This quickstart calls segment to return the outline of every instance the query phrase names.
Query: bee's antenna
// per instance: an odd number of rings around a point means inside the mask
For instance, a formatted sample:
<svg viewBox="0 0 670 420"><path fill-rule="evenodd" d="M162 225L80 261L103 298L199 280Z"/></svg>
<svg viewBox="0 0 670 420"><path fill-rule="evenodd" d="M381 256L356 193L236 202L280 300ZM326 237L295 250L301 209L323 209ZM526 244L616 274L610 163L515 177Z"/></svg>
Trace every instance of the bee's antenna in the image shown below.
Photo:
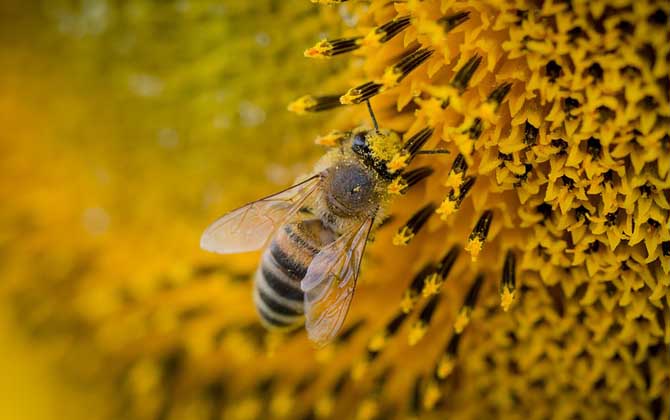
<svg viewBox="0 0 670 420"><path fill-rule="evenodd" d="M379 133L379 127L373 111L369 99L366 100L367 107L373 123L375 130L375 132Z"/></svg>

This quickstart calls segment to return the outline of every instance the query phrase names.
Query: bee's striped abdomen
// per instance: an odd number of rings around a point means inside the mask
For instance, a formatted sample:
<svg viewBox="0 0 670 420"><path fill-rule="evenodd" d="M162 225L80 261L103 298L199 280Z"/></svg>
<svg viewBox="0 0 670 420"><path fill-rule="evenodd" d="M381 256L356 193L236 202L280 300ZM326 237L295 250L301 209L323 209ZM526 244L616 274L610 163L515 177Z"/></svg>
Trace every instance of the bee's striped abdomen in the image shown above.
<svg viewBox="0 0 670 420"><path fill-rule="evenodd" d="M328 229L324 227L319 219L286 224L277 233L264 253L255 279L254 298L257 310L264 324L270 328L289 328L301 325L303 318L304 309L303 305L304 295L300 287L300 282L304 277L312 260L322 247L334 239L334 234Z"/></svg>

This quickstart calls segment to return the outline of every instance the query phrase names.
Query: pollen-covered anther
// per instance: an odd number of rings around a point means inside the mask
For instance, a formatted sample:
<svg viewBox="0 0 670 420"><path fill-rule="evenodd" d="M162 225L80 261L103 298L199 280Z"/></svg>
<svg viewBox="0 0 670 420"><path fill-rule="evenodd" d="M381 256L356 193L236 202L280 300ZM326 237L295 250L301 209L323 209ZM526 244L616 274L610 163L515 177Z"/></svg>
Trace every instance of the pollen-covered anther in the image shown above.
<svg viewBox="0 0 670 420"><path fill-rule="evenodd" d="M444 186L453 188L456 196L460 195L460 187L463 183L468 167L465 157L461 152L455 158L447 178L444 183Z"/></svg>
<svg viewBox="0 0 670 420"><path fill-rule="evenodd" d="M395 178L388 187L387 190L390 194L403 194L411 187L432 174L433 172L432 168L428 167L421 167L402 174L402 175Z"/></svg>
<svg viewBox="0 0 670 420"><path fill-rule="evenodd" d="M327 40L325 39L320 41L315 45L305 50L304 55L305 57L314 58L327 58L356 50L361 47L361 37L350 37L348 38L342 38L331 40Z"/></svg>
<svg viewBox="0 0 670 420"><path fill-rule="evenodd" d="M445 33L449 32L469 19L470 11L463 11L465 12L460 12L443 17L437 20L437 23L441 25L444 29Z"/></svg>
<svg viewBox="0 0 670 420"><path fill-rule="evenodd" d="M442 395L439 385L436 381L432 380L426 386L423 397L423 406L424 410L430 411L434 409L436 405L439 401Z"/></svg>
<svg viewBox="0 0 670 420"><path fill-rule="evenodd" d="M345 131L334 130L329 133L325 135L317 137L315 140L315 144L327 147L333 147L338 146L345 140L349 137L350 133Z"/></svg>
<svg viewBox="0 0 670 420"><path fill-rule="evenodd" d="M400 195L404 193L407 189L408 185L406 181L402 176L398 176L389 184L387 188L387 192L392 195Z"/></svg>
<svg viewBox="0 0 670 420"><path fill-rule="evenodd" d="M425 278L422 293L425 298L439 293L443 284L447 278L460 253L460 248L458 245L454 245L440 261L437 270L433 273Z"/></svg>
<svg viewBox="0 0 670 420"><path fill-rule="evenodd" d="M429 203L418 211L410 218L406 224L402 226L394 236L392 241L394 245L398 246L407 245L411 240L420 230L435 210L436 208L435 203Z"/></svg>
<svg viewBox="0 0 670 420"><path fill-rule="evenodd" d="M506 255L505 261L503 269L502 278L500 287L501 305L504 311L508 311L515 298L516 286L516 259L514 253L510 250Z"/></svg>
<svg viewBox="0 0 670 420"><path fill-rule="evenodd" d="M463 304L457 316L457 318L454 324L454 330L457 334L461 334L465 328L470 323L472 312L476 303L480 290L484 280L484 274L479 274L468 291Z"/></svg>
<svg viewBox="0 0 670 420"><path fill-rule="evenodd" d="M491 210L487 210L481 215L469 237L466 245L465 250L471 254L472 261L476 261L477 258L482 249L487 237L491 223L493 219L493 213Z"/></svg>
<svg viewBox="0 0 670 420"><path fill-rule="evenodd" d="M331 95L319 96L305 95L288 104L288 110L297 114L301 115L307 112L316 112L328 110L342 105L340 102L340 95Z"/></svg>
<svg viewBox="0 0 670 420"><path fill-rule="evenodd" d="M430 324L436 309L439 302L440 295L436 294L431 297L420 312L418 320L411 326L408 336L408 342L410 346L413 346L419 342L424 336Z"/></svg>
<svg viewBox="0 0 670 420"><path fill-rule="evenodd" d="M512 83L507 82L497 86L489 95L486 102L481 104L478 111L481 118L492 124L496 122L497 118L496 114L505 99L511 90Z"/></svg>
<svg viewBox="0 0 670 420"><path fill-rule="evenodd" d="M418 300L422 290L424 289L427 281L436 273L435 266L431 264L427 264L416 274L407 290L403 294L400 305L401 312L408 314L412 311L415 305Z"/></svg>
<svg viewBox="0 0 670 420"><path fill-rule="evenodd" d="M436 211L436 213L440 215L440 219L446 221L450 215L454 213L459 209L462 202L474 184L476 179L474 176L465 177L465 178L458 188L456 193L456 189L452 189L447 197L442 202Z"/></svg>
<svg viewBox="0 0 670 420"><path fill-rule="evenodd" d="M408 165L411 158L410 154L403 150L403 151L396 153L388 163L386 164L388 172L392 174L403 170Z"/></svg>
<svg viewBox="0 0 670 420"><path fill-rule="evenodd" d="M412 71L427 60L435 51L424 48L420 48L405 56L397 63L387 68L386 69L382 77L382 82L385 88L390 88L395 86L398 84Z"/></svg>
<svg viewBox="0 0 670 420"><path fill-rule="evenodd" d="M387 42L409 26L411 22L411 17L409 16L398 17L374 29L366 35L362 42L363 45L368 46L375 46Z"/></svg>
<svg viewBox="0 0 670 420"><path fill-rule="evenodd" d="M458 348L462 335L459 333L454 333L450 339L444 352L436 364L434 375L438 381L444 381L454 370L458 353Z"/></svg>
<svg viewBox="0 0 670 420"><path fill-rule="evenodd" d="M345 105L358 104L364 102L369 99L381 92L381 91L384 86L382 83L371 82L367 82L356 87L349 89L346 94L339 97L339 102Z"/></svg>

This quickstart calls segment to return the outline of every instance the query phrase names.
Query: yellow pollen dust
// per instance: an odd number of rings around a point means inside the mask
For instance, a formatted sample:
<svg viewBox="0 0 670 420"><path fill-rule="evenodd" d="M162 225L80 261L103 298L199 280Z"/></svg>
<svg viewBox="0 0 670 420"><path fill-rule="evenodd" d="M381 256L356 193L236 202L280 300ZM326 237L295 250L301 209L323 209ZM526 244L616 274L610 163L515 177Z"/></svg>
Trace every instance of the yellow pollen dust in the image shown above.
<svg viewBox="0 0 670 420"><path fill-rule="evenodd" d="M408 334L408 345L412 346L416 345L425 335L427 330L427 326L424 322L420 320L413 324Z"/></svg>
<svg viewBox="0 0 670 420"><path fill-rule="evenodd" d="M310 95L305 95L295 100L288 105L288 110L299 115L302 115L306 113L308 109L316 105L317 103L315 99Z"/></svg>
<svg viewBox="0 0 670 420"><path fill-rule="evenodd" d="M401 311L404 313L409 313L413 308L417 300L417 297L412 291L408 290L403 294L400 304Z"/></svg>
<svg viewBox="0 0 670 420"><path fill-rule="evenodd" d="M484 242L480 238L476 237L468 240L465 247L465 251L470 253L472 262L475 262L483 248Z"/></svg>
<svg viewBox="0 0 670 420"><path fill-rule="evenodd" d="M401 195L405 190L408 186L407 182L401 177L396 177L387 188L387 192L390 194L395 195Z"/></svg>
<svg viewBox="0 0 670 420"><path fill-rule="evenodd" d="M407 166L410 155L406 153L397 153L387 164L387 168L390 173L394 173L405 168Z"/></svg>
<svg viewBox="0 0 670 420"><path fill-rule="evenodd" d="M426 277L422 291L422 296L425 298L439 293L441 289L442 283L442 279L436 272Z"/></svg>
<svg viewBox="0 0 670 420"><path fill-rule="evenodd" d="M372 131L367 135L366 139L373 157L376 159L384 161L391 161L395 156L399 154L401 147L401 140L397 133L385 131L383 132L376 132Z"/></svg>
<svg viewBox="0 0 670 420"><path fill-rule="evenodd" d="M432 410L440 398L442 394L437 383L435 381L431 381L427 386L424 394L423 401L423 406L425 410Z"/></svg>
<svg viewBox="0 0 670 420"><path fill-rule="evenodd" d="M310 58L317 58L326 59L331 57L327 54L332 51L332 44L325 39L320 41L314 46L309 48L304 51L304 56Z"/></svg>
<svg viewBox="0 0 670 420"><path fill-rule="evenodd" d="M367 349L374 352L379 351L385 346L386 342L386 336L385 332L380 332L376 334L375 334L369 343Z"/></svg>
<svg viewBox="0 0 670 420"><path fill-rule="evenodd" d="M512 290L506 286L504 286L501 295L501 306L505 312L507 312L511 306L514 301L515 297L515 290Z"/></svg>
<svg viewBox="0 0 670 420"><path fill-rule="evenodd" d="M344 105L350 105L355 104L358 99L363 95L355 89L357 88L350 88L345 94L340 97L340 103Z"/></svg>
<svg viewBox="0 0 670 420"><path fill-rule="evenodd" d="M454 195L457 196L460 194L460 186L463 182L463 180L465 173L463 172L458 173L450 172L447 178L444 182L444 186L452 188L454 191Z"/></svg>
<svg viewBox="0 0 670 420"><path fill-rule="evenodd" d="M395 234L392 240L393 245L398 246L403 246L407 245L414 236L415 235L409 227L403 226L401 230Z"/></svg>
<svg viewBox="0 0 670 420"><path fill-rule="evenodd" d="M453 370L455 366L455 359L449 355L444 354L441 358L438 364L436 373L439 379L446 379L450 375Z"/></svg>
<svg viewBox="0 0 670 420"><path fill-rule="evenodd" d="M440 215L440 220L446 221L451 214L455 213L457 209L456 202L451 200L447 196L442 202L436 211L436 213Z"/></svg>
<svg viewBox="0 0 670 420"><path fill-rule="evenodd" d="M471 319L472 308L468 307L463 307L459 312L456 320L454 323L454 328L455 332L459 334L462 333L465 328L469 323Z"/></svg>

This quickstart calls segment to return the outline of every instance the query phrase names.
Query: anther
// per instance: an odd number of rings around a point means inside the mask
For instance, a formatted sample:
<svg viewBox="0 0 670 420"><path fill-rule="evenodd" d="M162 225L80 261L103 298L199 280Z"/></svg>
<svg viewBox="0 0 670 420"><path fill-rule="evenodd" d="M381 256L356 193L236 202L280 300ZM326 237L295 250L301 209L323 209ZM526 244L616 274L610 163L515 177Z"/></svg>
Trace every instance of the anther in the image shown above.
<svg viewBox="0 0 670 420"><path fill-rule="evenodd" d="M439 294L434 294L424 306L420 312L417 320L410 329L408 336L408 342L410 346L413 346L423 338L429 326L436 309L439 302L440 296Z"/></svg>
<svg viewBox="0 0 670 420"><path fill-rule="evenodd" d="M408 221L405 225L401 227L394 237L392 243L397 246L407 245L420 230L436 209L436 205L433 203L428 203L428 204L415 213Z"/></svg>
<svg viewBox="0 0 670 420"><path fill-rule="evenodd" d="M383 85L382 83L371 82L367 82L356 87L352 88L345 94L339 97L339 102L342 104L358 104L363 102L371 98L381 92Z"/></svg>
<svg viewBox="0 0 670 420"><path fill-rule="evenodd" d="M349 38L342 38L331 40L327 40L325 39L320 41L314 46L305 50L304 55L305 57L314 58L327 58L356 50L361 47L361 37L351 37Z"/></svg>
<svg viewBox="0 0 670 420"><path fill-rule="evenodd" d="M461 12L443 17L437 20L437 23L443 26L445 33L449 32L455 28L469 19L470 11L464 11L466 12Z"/></svg>
<svg viewBox="0 0 670 420"><path fill-rule="evenodd" d="M288 110L300 115L309 112L317 112L331 109L341 105L340 100L341 95L331 95L319 96L305 95L292 102L288 106Z"/></svg>
<svg viewBox="0 0 670 420"><path fill-rule="evenodd" d="M460 252L460 246L454 245L441 260L436 271L425 279L422 291L423 297L428 297L439 293L443 284L446 280Z"/></svg>
<svg viewBox="0 0 670 420"><path fill-rule="evenodd" d="M483 58L476 53L472 58L469 59L457 73L451 81L451 85L458 89L462 93L466 89L469 82L480 64Z"/></svg>
<svg viewBox="0 0 670 420"><path fill-rule="evenodd" d="M461 334L470 321L472 312L476 303L482 285L484 280L484 274L479 274L468 291L461 309L454 324L454 329L457 334Z"/></svg>
<svg viewBox="0 0 670 420"><path fill-rule="evenodd" d="M514 254L510 249L506 254L500 287L501 305L504 311L508 311L515 298L516 284L516 259Z"/></svg>
<svg viewBox="0 0 670 420"><path fill-rule="evenodd" d="M327 147L333 147L338 146L344 142L349 136L350 136L351 132L345 131L334 130L329 133L325 135L317 137L315 140L315 144Z"/></svg>
<svg viewBox="0 0 670 420"><path fill-rule="evenodd" d="M364 45L372 46L387 42L409 26L411 20L411 16L402 16L394 19L374 29L367 35L363 41Z"/></svg>
<svg viewBox="0 0 670 420"><path fill-rule="evenodd" d="M493 213L491 210L487 210L481 215L469 237L465 249L467 251L471 254L472 261L476 261L477 258L483 247L483 245L486 240L493 217Z"/></svg>
<svg viewBox="0 0 670 420"><path fill-rule="evenodd" d="M433 50L424 48L419 48L404 57L397 63L387 68L384 73L382 79L384 86L388 88L396 86L399 83L412 71L427 60L434 52Z"/></svg>
<svg viewBox="0 0 670 420"><path fill-rule="evenodd" d="M469 176L465 177L457 189L452 189L447 197L445 198L436 211L442 220L447 220L448 217L459 209L464 199L476 181L476 177Z"/></svg>
<svg viewBox="0 0 670 420"><path fill-rule="evenodd" d="M414 134L411 138L407 140L403 148L405 150L413 157L423 146L432 135L434 131L432 128L426 127Z"/></svg>
<svg viewBox="0 0 670 420"><path fill-rule="evenodd" d="M415 276L409 286L403 294L400 304L400 308L401 312L408 314L413 310L415 305L419 298L420 294L425 287L426 283L432 278L436 271L436 267L432 264L426 264Z"/></svg>
<svg viewBox="0 0 670 420"><path fill-rule="evenodd" d="M504 100L509 93L513 84L508 82L500 85L495 88L488 97L486 101L497 104L499 106Z"/></svg>
<svg viewBox="0 0 670 420"><path fill-rule="evenodd" d="M454 333L450 339L444 352L437 364L434 374L434 378L439 382L443 382L453 371L458 353L458 349L461 337L460 333Z"/></svg>

